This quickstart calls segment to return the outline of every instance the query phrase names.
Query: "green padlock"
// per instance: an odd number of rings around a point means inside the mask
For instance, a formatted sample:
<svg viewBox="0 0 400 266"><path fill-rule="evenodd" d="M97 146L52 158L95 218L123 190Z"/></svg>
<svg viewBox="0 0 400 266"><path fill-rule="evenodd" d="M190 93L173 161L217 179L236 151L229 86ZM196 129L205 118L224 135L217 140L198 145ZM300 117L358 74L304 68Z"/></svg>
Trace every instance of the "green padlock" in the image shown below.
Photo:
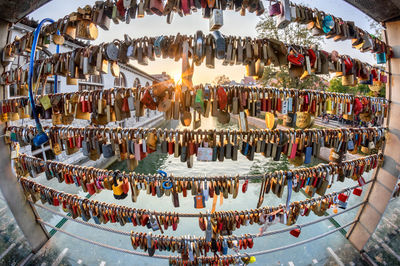
<svg viewBox="0 0 400 266"><path fill-rule="evenodd" d="M195 100L194 107L196 111L202 114L204 114L205 110L204 105L204 101L203 90L204 89L200 88L196 90Z"/></svg>

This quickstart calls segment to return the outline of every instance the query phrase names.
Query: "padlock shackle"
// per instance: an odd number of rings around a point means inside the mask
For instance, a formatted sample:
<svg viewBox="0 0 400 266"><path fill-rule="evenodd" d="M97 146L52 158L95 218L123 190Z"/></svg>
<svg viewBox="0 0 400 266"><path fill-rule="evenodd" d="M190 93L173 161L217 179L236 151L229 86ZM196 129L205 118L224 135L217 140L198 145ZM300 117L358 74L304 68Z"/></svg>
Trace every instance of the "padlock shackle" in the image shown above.
<svg viewBox="0 0 400 266"><path fill-rule="evenodd" d="M34 119L35 119L36 127L39 133L35 136L34 141L34 145L36 146L40 146L45 143L49 141L48 137L44 132L37 113L34 99L32 87L33 71L35 55L38 39L41 29L44 23L48 22L50 23L54 23L54 20L53 20L49 18L45 18L40 22L38 26L35 30L34 33L34 37L31 50L28 77L28 90L31 107Z"/></svg>

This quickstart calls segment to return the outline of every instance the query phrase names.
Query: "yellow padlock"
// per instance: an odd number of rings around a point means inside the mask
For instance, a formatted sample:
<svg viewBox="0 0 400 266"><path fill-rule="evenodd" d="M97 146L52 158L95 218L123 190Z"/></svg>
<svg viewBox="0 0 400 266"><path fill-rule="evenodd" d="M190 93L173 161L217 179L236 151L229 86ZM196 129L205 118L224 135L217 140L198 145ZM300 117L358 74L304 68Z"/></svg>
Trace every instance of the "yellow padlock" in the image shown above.
<svg viewBox="0 0 400 266"><path fill-rule="evenodd" d="M116 199L123 199L127 197L127 193L124 193L123 186L124 181L120 178L119 174L119 172L115 172L113 176L113 181L112 188L115 200ZM119 178L116 177L118 177L119 175Z"/></svg>

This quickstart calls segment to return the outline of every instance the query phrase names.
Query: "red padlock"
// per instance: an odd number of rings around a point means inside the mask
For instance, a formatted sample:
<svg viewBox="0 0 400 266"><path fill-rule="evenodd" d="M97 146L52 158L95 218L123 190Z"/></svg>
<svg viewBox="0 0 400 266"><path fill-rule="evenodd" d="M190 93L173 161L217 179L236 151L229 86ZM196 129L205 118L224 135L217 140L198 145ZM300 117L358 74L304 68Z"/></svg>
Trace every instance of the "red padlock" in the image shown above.
<svg viewBox="0 0 400 266"><path fill-rule="evenodd" d="M346 202L348 198L348 195L344 193L340 193L338 197L339 200L343 202Z"/></svg>
<svg viewBox="0 0 400 266"><path fill-rule="evenodd" d="M106 224L109 220L109 217L107 213L108 212L103 212L103 217Z"/></svg>
<svg viewBox="0 0 400 266"><path fill-rule="evenodd" d="M361 196L362 192L362 189L360 188L356 188L353 190L353 194L359 196Z"/></svg>
<svg viewBox="0 0 400 266"><path fill-rule="evenodd" d="M246 249L247 249L248 245L248 243L247 239L244 239L243 242L243 248Z"/></svg>
<svg viewBox="0 0 400 266"><path fill-rule="evenodd" d="M247 190L249 181L247 180L246 179L242 187L242 193L245 193Z"/></svg>
<svg viewBox="0 0 400 266"><path fill-rule="evenodd" d="M298 228L294 229L290 231L290 234L295 237L298 238L301 233L301 229L299 225Z"/></svg>
<svg viewBox="0 0 400 266"><path fill-rule="evenodd" d="M142 216L142 221L141 222L142 226L144 226L148 223L150 218L149 215L145 214Z"/></svg>
<svg viewBox="0 0 400 266"><path fill-rule="evenodd" d="M83 138L82 136L76 136L76 145L78 148L82 148L82 144Z"/></svg>
<svg viewBox="0 0 400 266"><path fill-rule="evenodd" d="M316 100L314 99L311 104L311 112L314 113L316 112Z"/></svg>
<svg viewBox="0 0 400 266"><path fill-rule="evenodd" d="M282 102L281 98L278 98L277 100L276 107L276 111L281 112L282 110Z"/></svg>
<svg viewBox="0 0 400 266"><path fill-rule="evenodd" d="M123 101L122 110L124 112L130 112L128 100L128 97L124 97Z"/></svg>
<svg viewBox="0 0 400 266"><path fill-rule="evenodd" d="M83 97L85 96L82 96L81 101L81 109L83 113L88 112L88 101Z"/></svg>
<svg viewBox="0 0 400 266"><path fill-rule="evenodd" d="M53 198L53 205L55 206L59 206L59 200L57 196L56 196L54 197Z"/></svg>
<svg viewBox="0 0 400 266"><path fill-rule="evenodd" d="M131 219L133 226L137 226L138 224L136 220L136 215L134 214Z"/></svg>
<svg viewBox="0 0 400 266"><path fill-rule="evenodd" d="M187 197L187 190L186 185L184 182L182 186L182 191L183 197Z"/></svg>
<svg viewBox="0 0 400 266"><path fill-rule="evenodd" d="M96 192L95 188L95 184L93 183L87 183L86 186L87 189L89 194L92 195L94 195Z"/></svg>
<svg viewBox="0 0 400 266"><path fill-rule="evenodd" d="M168 144L168 154L170 155L174 154L174 146L175 142L171 141L169 141Z"/></svg>
<svg viewBox="0 0 400 266"><path fill-rule="evenodd" d="M251 250L253 247L254 243L252 238L248 238L247 240L248 244L248 246Z"/></svg>
<svg viewBox="0 0 400 266"><path fill-rule="evenodd" d="M69 143L68 141L69 147L70 149L71 147L71 149L75 147L74 144L73 136L72 138L71 135L68 139Z"/></svg>
<svg viewBox="0 0 400 266"><path fill-rule="evenodd" d="M178 219L175 215L174 220L172 225L173 231L175 231L177 230L178 223Z"/></svg>
<svg viewBox="0 0 400 266"><path fill-rule="evenodd" d="M266 112L267 110L267 99L266 99L264 94L264 98L261 99L261 111L262 111Z"/></svg>
<svg viewBox="0 0 400 266"><path fill-rule="evenodd" d="M113 210L111 213L111 223L116 223L116 220L115 213Z"/></svg>
<svg viewBox="0 0 400 266"><path fill-rule="evenodd" d="M78 209L77 205L74 204L70 207L72 207L73 214L77 215Z"/></svg>

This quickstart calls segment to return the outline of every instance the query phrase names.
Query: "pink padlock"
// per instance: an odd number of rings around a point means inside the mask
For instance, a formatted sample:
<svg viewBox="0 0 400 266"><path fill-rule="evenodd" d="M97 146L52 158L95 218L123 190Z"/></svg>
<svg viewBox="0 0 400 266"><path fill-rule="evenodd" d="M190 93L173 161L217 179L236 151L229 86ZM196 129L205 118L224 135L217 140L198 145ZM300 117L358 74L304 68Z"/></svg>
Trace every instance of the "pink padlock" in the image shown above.
<svg viewBox="0 0 400 266"><path fill-rule="evenodd" d="M273 16L280 15L282 11L281 10L281 5L278 1L277 3L271 4L269 7L269 16Z"/></svg>

